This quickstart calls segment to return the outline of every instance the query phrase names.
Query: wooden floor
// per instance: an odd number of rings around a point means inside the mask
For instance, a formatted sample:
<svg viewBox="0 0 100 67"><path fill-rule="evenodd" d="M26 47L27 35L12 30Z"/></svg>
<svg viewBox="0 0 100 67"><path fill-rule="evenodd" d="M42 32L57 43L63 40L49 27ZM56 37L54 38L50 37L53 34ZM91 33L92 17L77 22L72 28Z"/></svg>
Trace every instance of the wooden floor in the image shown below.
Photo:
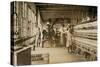
<svg viewBox="0 0 100 67"><path fill-rule="evenodd" d="M36 48L36 50L34 51L32 51L32 55L35 54L47 54L48 52L49 56L49 63L60 63L73 62L78 62L85 61L84 57L79 55L73 54L68 53L66 48L64 47L56 47L54 48ZM32 62L33 64L34 64L34 62ZM40 63L41 65L42 63L43 62ZM37 63L35 63L35 64L39 64Z"/></svg>

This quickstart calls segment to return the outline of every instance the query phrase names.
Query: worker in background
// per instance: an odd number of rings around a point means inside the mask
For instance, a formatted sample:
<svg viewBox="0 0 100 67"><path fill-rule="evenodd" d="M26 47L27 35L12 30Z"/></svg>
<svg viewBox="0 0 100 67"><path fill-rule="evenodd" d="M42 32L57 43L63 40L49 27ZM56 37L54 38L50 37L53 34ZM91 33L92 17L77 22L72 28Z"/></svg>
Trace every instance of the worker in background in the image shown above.
<svg viewBox="0 0 100 67"><path fill-rule="evenodd" d="M66 42L66 46L68 50L68 52L71 52L72 48L72 34L70 32L71 28L70 30L70 25L68 23L66 33L67 34L66 37L67 38Z"/></svg>
<svg viewBox="0 0 100 67"><path fill-rule="evenodd" d="M64 24L63 23L60 29L60 43L63 47L66 43L66 35L65 37L66 32L66 28Z"/></svg>

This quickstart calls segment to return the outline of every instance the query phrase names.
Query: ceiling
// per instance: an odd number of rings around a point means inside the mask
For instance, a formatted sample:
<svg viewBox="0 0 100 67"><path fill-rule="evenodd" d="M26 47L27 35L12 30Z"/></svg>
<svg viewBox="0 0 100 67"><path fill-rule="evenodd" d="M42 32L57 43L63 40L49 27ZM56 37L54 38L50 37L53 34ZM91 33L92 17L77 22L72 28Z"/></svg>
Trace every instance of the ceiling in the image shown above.
<svg viewBox="0 0 100 67"><path fill-rule="evenodd" d="M59 4L55 4L41 3L35 3L37 7L37 9L38 7L41 15L42 20L46 21L49 20L54 21L52 22L59 20L57 19L66 20L71 20L71 22L74 22L72 21L77 22L77 20L81 20L83 16L84 17L89 14L88 13L89 7L87 6L80 6L76 5L75 7L75 5L71 5Z"/></svg>

